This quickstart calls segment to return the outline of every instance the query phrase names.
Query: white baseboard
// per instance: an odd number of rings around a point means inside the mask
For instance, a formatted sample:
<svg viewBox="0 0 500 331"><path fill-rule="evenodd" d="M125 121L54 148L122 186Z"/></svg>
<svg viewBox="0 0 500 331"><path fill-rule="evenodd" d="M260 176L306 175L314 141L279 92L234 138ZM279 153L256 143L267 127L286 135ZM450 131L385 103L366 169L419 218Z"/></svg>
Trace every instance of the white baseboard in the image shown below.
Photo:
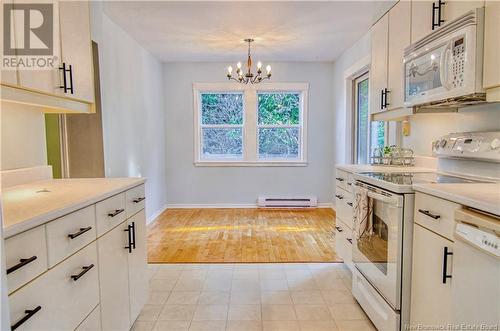
<svg viewBox="0 0 500 331"><path fill-rule="evenodd" d="M147 218L146 223L146 224L150 224L153 221L159 216L167 209L167 205L165 205L163 206Z"/></svg>
<svg viewBox="0 0 500 331"><path fill-rule="evenodd" d="M212 209L219 208L219 209L230 208L238 209L245 208L258 208L257 203L243 204L218 203L220 204L168 204L166 209L204 209L204 208L208 209ZM333 208L333 203L319 203L318 208Z"/></svg>

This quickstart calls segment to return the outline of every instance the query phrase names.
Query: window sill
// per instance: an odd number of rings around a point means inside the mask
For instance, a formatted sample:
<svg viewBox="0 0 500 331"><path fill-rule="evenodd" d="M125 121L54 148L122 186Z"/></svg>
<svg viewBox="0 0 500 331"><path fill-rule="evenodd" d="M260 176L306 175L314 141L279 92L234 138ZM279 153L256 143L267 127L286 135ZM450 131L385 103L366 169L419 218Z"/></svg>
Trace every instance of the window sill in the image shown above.
<svg viewBox="0 0 500 331"><path fill-rule="evenodd" d="M257 161L253 162L249 161L197 161L193 163L197 167L304 167L308 166L308 161Z"/></svg>

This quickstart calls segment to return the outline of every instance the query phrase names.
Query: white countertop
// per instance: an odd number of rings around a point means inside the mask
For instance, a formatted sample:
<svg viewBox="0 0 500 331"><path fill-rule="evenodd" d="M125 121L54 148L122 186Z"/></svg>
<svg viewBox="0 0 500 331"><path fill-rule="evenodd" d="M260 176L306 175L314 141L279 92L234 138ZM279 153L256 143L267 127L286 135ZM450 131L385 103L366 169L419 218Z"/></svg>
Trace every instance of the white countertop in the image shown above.
<svg viewBox="0 0 500 331"><path fill-rule="evenodd" d="M428 194L454 202L486 212L500 216L500 183L447 183L445 184L414 184L412 188L416 191Z"/></svg>
<svg viewBox="0 0 500 331"><path fill-rule="evenodd" d="M145 178L94 178L90 179L54 179L39 181L7 188L2 190L3 227L5 239L9 237L37 226L102 200L133 187L137 186L145 182ZM47 190L50 192L38 192L42 190Z"/></svg>

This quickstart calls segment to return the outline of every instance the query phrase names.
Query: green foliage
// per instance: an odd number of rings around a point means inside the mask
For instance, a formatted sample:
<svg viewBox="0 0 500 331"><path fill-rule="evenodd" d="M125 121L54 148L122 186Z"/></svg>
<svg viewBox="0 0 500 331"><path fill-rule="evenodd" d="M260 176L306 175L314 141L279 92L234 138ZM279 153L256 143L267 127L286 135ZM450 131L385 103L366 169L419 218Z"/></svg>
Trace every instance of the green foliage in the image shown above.
<svg viewBox="0 0 500 331"><path fill-rule="evenodd" d="M297 93L258 93L258 123L261 125L266 124L273 125L300 124L300 95Z"/></svg>
<svg viewBox="0 0 500 331"><path fill-rule="evenodd" d="M202 124L223 124L234 125L243 124L243 93L203 93L201 96L201 106Z"/></svg>
<svg viewBox="0 0 500 331"><path fill-rule="evenodd" d="M259 154L260 158L298 158L299 154L299 128L259 128Z"/></svg>

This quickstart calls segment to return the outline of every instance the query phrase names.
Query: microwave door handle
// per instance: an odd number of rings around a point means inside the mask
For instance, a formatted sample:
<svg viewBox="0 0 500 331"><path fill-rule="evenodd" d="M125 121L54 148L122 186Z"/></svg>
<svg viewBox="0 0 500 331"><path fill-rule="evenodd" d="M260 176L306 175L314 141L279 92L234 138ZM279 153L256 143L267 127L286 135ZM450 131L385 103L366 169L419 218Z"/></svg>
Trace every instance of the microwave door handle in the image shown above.
<svg viewBox="0 0 500 331"><path fill-rule="evenodd" d="M449 62L451 51L451 42L449 42L443 51L441 56L440 63L440 74L441 82L442 86L448 90L450 89L449 77Z"/></svg>

